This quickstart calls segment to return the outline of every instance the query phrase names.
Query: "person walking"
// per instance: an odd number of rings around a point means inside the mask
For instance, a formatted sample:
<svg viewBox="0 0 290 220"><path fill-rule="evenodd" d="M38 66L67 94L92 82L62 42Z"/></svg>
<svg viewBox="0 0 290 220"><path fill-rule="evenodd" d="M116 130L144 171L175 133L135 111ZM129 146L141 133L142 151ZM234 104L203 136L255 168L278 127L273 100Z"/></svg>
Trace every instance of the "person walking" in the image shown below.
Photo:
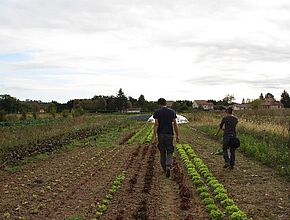
<svg viewBox="0 0 290 220"><path fill-rule="evenodd" d="M153 130L153 144L157 146L160 152L160 161L162 169L166 173L166 177L169 178L170 176L170 171L172 167L172 160L174 149L173 140L175 132L176 138L176 142L179 143L179 131L178 126L176 120L177 117L175 111L171 109L166 106L166 100L163 98L159 98L158 101L160 108L154 112L153 118L155 119Z"/></svg>
<svg viewBox="0 0 290 220"><path fill-rule="evenodd" d="M216 137L219 133L221 129L222 130L224 131L223 138L223 155L225 163L224 168L228 168L233 169L235 164L235 154L236 148L233 146L231 146L231 138L236 137L236 126L238 122L238 118L237 117L233 115L233 110L231 107L226 110L226 116L223 117L218 130L216 134ZM230 156L229 158L228 152L228 148L230 151Z"/></svg>

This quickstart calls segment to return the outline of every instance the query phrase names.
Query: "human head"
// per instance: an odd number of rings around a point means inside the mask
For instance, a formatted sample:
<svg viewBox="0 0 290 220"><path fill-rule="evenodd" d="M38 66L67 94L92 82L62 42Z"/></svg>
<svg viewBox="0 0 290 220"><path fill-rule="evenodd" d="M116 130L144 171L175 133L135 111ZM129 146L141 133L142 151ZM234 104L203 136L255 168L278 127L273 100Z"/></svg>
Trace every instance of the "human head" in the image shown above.
<svg viewBox="0 0 290 220"><path fill-rule="evenodd" d="M162 106L166 106L166 100L163 98L159 98L158 100L158 104Z"/></svg>
<svg viewBox="0 0 290 220"><path fill-rule="evenodd" d="M231 114L233 113L233 109L234 108L230 107L226 109L226 113Z"/></svg>

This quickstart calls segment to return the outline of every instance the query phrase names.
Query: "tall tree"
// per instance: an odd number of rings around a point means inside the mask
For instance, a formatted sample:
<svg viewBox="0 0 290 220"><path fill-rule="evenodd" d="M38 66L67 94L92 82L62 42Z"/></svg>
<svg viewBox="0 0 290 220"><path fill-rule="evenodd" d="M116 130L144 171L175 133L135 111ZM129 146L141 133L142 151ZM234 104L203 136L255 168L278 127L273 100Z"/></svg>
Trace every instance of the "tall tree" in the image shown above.
<svg viewBox="0 0 290 220"><path fill-rule="evenodd" d="M145 99L144 95L141 94L138 99L138 106L142 108L143 108L146 103L146 99Z"/></svg>
<svg viewBox="0 0 290 220"><path fill-rule="evenodd" d="M224 103L229 105L230 104L235 100L234 95L228 95L230 94L226 95L223 99L223 101Z"/></svg>
<svg viewBox="0 0 290 220"><path fill-rule="evenodd" d="M259 97L260 100L264 100L264 97L262 92Z"/></svg>
<svg viewBox="0 0 290 220"><path fill-rule="evenodd" d="M275 99L273 94L269 93L268 92L265 96L265 99Z"/></svg>
<svg viewBox="0 0 290 220"><path fill-rule="evenodd" d="M286 108L290 108L290 97L287 91L285 89L281 95L281 102L284 106Z"/></svg>
<svg viewBox="0 0 290 220"><path fill-rule="evenodd" d="M51 102L51 103L48 108L48 112L53 116L54 119L56 117L57 107L55 103L56 102Z"/></svg>
<svg viewBox="0 0 290 220"><path fill-rule="evenodd" d="M9 95L5 94L6 95L0 95L0 109L2 109L8 113L18 113L16 112L20 111L20 101L17 99Z"/></svg>
<svg viewBox="0 0 290 220"><path fill-rule="evenodd" d="M120 88L117 94L116 100L117 108L120 111L125 110L127 102L127 98L124 93L122 89L123 88Z"/></svg>

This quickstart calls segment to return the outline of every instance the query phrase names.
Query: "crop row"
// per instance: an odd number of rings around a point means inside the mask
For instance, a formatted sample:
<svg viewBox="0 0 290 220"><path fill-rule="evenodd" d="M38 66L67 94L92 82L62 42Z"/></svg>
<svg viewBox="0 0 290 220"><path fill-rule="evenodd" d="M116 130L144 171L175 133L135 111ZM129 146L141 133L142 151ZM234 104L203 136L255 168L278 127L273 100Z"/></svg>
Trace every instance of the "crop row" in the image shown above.
<svg viewBox="0 0 290 220"><path fill-rule="evenodd" d="M247 218L245 213L243 212L235 205L233 200L228 197L227 191L223 185L219 182L209 170L207 166L203 162L194 152L190 145L186 144L178 144L177 147L178 152L190 178L197 189L197 191L205 207L209 214L211 219L216 220L225 219L225 214L221 211L219 207L225 210L226 215L228 216L229 220L246 220Z"/></svg>
<svg viewBox="0 0 290 220"><path fill-rule="evenodd" d="M95 214L95 218L93 219L98 219L108 210L108 206L110 202L113 198L113 197L121 186L122 186L123 183L126 175L126 172L124 171L119 175L117 176L113 182L111 187L109 191L105 197L99 204L97 207L96 213Z"/></svg>
<svg viewBox="0 0 290 220"><path fill-rule="evenodd" d="M141 129L134 135L128 140L128 144L140 144L149 143L151 141L153 132L152 127L152 126L147 125L145 126Z"/></svg>

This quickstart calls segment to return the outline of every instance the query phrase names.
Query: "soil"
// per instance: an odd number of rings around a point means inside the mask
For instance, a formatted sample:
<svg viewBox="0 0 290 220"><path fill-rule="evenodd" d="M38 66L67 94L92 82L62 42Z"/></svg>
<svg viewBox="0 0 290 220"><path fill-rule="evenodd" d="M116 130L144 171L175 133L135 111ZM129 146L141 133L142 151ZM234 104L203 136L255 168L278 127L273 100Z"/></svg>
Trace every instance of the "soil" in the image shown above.
<svg viewBox="0 0 290 220"><path fill-rule="evenodd" d="M140 145L127 145L124 140L110 148L91 147L78 147L70 151L53 154L46 160L25 165L21 171L11 174L0 170L0 218L7 219L68 219L72 217L80 217L84 219L93 219L98 203L103 199L109 190L113 181L122 171L126 171L126 177L121 187L110 202L107 211L102 215L101 219L161 220L166 219L210 219L198 196L192 183L188 177L176 152L174 162L170 178L166 178L159 162L159 153L156 147L148 144ZM223 160L221 155L211 154L221 148L220 143L193 129L185 126L181 133L182 143L189 143L219 181L223 183L229 194L235 202L251 219L258 220L263 219L290 220L290 183L283 178L276 175L273 170L237 152L237 163L234 170L223 169Z"/></svg>

